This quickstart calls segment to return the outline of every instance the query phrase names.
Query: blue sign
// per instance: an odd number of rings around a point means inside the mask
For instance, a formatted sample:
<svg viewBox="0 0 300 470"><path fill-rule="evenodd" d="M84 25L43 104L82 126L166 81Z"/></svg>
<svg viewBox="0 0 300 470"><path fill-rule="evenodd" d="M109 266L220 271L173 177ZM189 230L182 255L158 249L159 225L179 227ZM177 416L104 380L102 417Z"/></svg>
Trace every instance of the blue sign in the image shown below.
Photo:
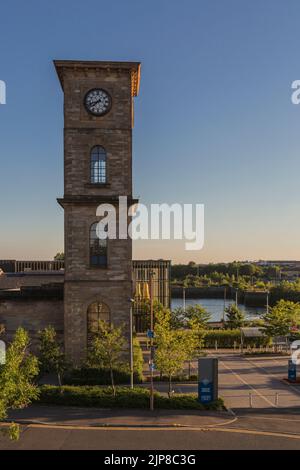
<svg viewBox="0 0 300 470"><path fill-rule="evenodd" d="M150 338L154 338L154 331L152 330L147 330L147 337Z"/></svg>
<svg viewBox="0 0 300 470"><path fill-rule="evenodd" d="M198 401L201 403L209 403L213 401L213 383L207 380L203 380L202 382L199 382L198 387Z"/></svg>
<svg viewBox="0 0 300 470"><path fill-rule="evenodd" d="M294 364L292 360L289 360L288 365L288 380L292 381L296 381L296 364Z"/></svg>

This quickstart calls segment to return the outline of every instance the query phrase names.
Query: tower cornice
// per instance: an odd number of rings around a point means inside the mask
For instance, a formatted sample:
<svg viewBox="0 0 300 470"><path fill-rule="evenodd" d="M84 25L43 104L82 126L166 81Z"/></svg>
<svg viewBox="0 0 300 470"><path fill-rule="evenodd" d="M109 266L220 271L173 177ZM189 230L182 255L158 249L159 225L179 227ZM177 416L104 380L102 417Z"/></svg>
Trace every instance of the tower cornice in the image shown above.
<svg viewBox="0 0 300 470"><path fill-rule="evenodd" d="M137 96L139 92L140 80L140 74L141 62L129 62L121 61L123 62L107 61L89 61L57 60L53 60L58 77L63 90L64 88L64 72L67 70L76 70L81 69L82 71L95 70L103 69L109 71L113 70L120 71L128 70L131 74L131 84L132 96Z"/></svg>

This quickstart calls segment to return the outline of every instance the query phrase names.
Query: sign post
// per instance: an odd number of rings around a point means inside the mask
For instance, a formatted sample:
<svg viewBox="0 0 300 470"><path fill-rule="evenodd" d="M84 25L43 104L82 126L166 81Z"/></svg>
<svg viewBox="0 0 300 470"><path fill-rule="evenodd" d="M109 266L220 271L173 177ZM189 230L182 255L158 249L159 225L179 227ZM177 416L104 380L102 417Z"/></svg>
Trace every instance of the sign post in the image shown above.
<svg viewBox="0 0 300 470"><path fill-rule="evenodd" d="M296 364L290 359L288 362L288 380L292 382L294 382L296 381L297 373L296 368Z"/></svg>
<svg viewBox="0 0 300 470"><path fill-rule="evenodd" d="M212 402L218 399L218 358L198 358L198 401L203 404Z"/></svg>

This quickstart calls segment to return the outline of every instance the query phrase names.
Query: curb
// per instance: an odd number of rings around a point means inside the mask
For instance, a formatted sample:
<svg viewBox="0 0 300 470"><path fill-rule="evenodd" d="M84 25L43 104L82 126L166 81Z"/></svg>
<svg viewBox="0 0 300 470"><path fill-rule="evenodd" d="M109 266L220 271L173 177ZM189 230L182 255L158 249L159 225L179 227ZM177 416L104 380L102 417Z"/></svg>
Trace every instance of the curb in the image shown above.
<svg viewBox="0 0 300 470"><path fill-rule="evenodd" d="M83 427L90 428L133 428L131 429L148 428L162 429L169 428L187 428L204 429L218 427L227 425L231 424L237 420L237 417L232 413L232 419L228 419L223 422L219 423L211 424L201 424L197 425L193 424L166 423L157 424L153 423L143 424L129 424L123 423L121 424L115 423L75 424L67 423L45 422L37 420L9 420L7 419L2 423L9 424L12 422L16 423L20 425L39 425L47 427L46 426L79 428Z"/></svg>

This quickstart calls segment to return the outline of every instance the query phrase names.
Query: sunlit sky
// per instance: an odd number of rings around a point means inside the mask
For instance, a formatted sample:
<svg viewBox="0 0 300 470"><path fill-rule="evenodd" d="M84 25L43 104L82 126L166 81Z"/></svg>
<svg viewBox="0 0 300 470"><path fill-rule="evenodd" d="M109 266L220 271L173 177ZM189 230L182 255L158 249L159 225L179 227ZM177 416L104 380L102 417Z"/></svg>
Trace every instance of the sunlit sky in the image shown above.
<svg viewBox="0 0 300 470"><path fill-rule="evenodd" d="M141 93L135 100L135 118L133 158L134 178L134 193L144 203L203 203L205 207L205 245L202 251L186 252L182 241L143 241L134 243L134 258L166 258L178 261L208 262L253 259L300 259L300 106L291 104L291 83L300 77L299 47L300 43L300 2L296 0L186 0L109 0L54 0L47 2L36 0L11 0L1 4L0 51L0 78L7 84L7 105L0 105L0 148L1 168L0 203L1 226L0 237L0 259L47 259L63 249L63 212L56 200L63 192L63 95L52 63L52 59L115 60L142 61Z"/></svg>

